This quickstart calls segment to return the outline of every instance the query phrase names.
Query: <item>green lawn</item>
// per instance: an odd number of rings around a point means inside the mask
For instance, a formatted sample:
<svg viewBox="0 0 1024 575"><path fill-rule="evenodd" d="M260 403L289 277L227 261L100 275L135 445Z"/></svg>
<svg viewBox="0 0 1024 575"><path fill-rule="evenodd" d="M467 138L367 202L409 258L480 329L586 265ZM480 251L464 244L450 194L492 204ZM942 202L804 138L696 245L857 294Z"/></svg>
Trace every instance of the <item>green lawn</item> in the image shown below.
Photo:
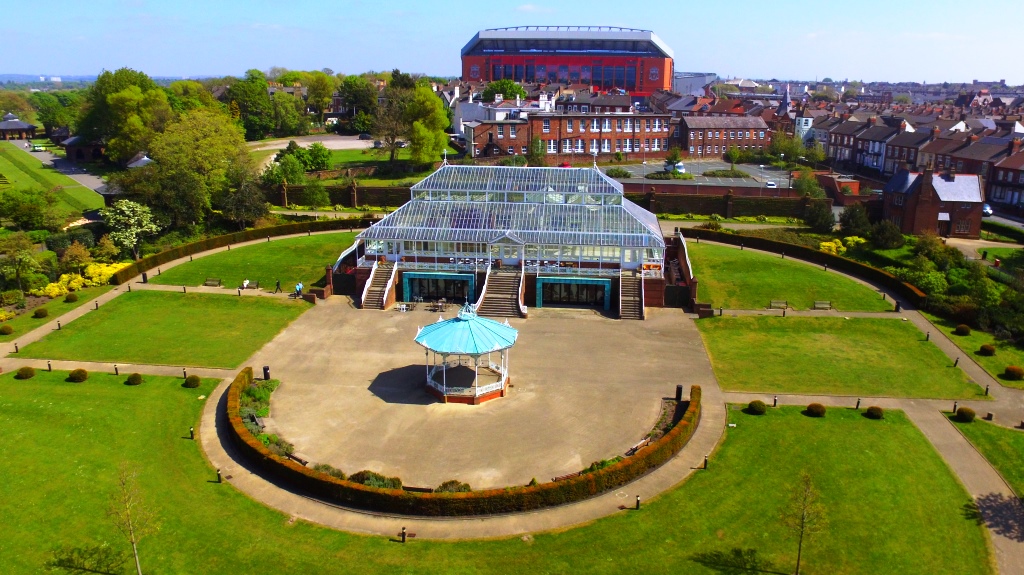
<svg viewBox="0 0 1024 575"><path fill-rule="evenodd" d="M1024 381L1017 381L1006 379L1002 376L1006 367L1012 365L1024 367L1024 350L1017 346L1013 342L996 340L992 334L978 330L972 330L971 334L966 336L960 336L953 333L957 323L926 312L921 312L925 317L944 333L967 355L974 360L991 375L1006 386L1024 389ZM979 355L978 351L983 344L992 344L996 349L996 354L992 356Z"/></svg>
<svg viewBox="0 0 1024 575"><path fill-rule="evenodd" d="M892 309L892 303L882 300L880 294L870 288L837 274L824 272L821 268L763 253L718 245L687 241L694 276L699 280L698 301L711 303L713 308L740 309L760 309L768 307L770 300L787 300L790 306L797 309L810 309L816 300L829 300L836 309L847 311L886 311Z"/></svg>
<svg viewBox="0 0 1024 575"><path fill-rule="evenodd" d="M924 341L924 335L912 324L896 319L779 317L775 316L728 316L699 320L697 323L719 382L723 389L733 391L870 396L956 398L981 398L984 393L932 343Z"/></svg>
<svg viewBox="0 0 1024 575"><path fill-rule="evenodd" d="M954 416L949 418L982 454L999 472L1010 485L1019 497L1024 497L1024 431L1006 428L978 419L971 423L960 423Z"/></svg>
<svg viewBox="0 0 1024 575"><path fill-rule="evenodd" d="M27 311L4 323L4 325L10 325L15 331L9 335L0 334L0 342L15 341L34 329L47 323L78 307L88 303L93 299L111 290L113 286L100 286L98 287L88 288L75 292L79 297L78 302L68 303L64 301L64 296L54 299L40 307L48 309L50 314L45 318L36 318L32 317L34 310Z"/></svg>
<svg viewBox="0 0 1024 575"><path fill-rule="evenodd" d="M16 143L4 142L0 146L0 173L14 187L30 186L48 190L58 186L62 187L59 197L62 204L70 211L78 213L103 207L103 200L100 195L59 172L43 165L40 160L23 150L18 149Z"/></svg>
<svg viewBox="0 0 1024 575"><path fill-rule="evenodd" d="M1023 248L994 248L991 247L987 248L979 248L975 251L980 259L982 252L987 252L987 257L990 262L997 258L1004 261L1008 259L1012 256L1020 253Z"/></svg>
<svg viewBox="0 0 1024 575"><path fill-rule="evenodd" d="M229 295L191 294L150 291L137 291L121 295L104 305L21 350L24 357L72 360L233 368L250 356L308 308L309 304L300 301L261 297L233 297Z"/></svg>
<svg viewBox="0 0 1024 575"><path fill-rule="evenodd" d="M420 538L402 547L383 537L367 537L322 529L261 506L227 485L217 483L196 442L186 440L188 427L197 425L203 403L196 398L210 393L211 381L191 390L180 388L180 379L150 377L139 387L124 386L121 378L94 374L85 384L67 384L58 371L23 381L0 375L0 431L9 441L1 452L7 472L0 486L0 514L12 528L0 541L7 574L37 574L57 546L87 547L105 542L119 551L129 551L105 515L120 461L129 461L140 469L139 485L146 506L156 514L162 529L141 541L139 549L143 570L162 573L318 573L335 572L410 573L742 573L716 561L718 555L745 548L769 572L792 573L797 546L776 520L787 492L803 469L810 470L826 506L830 528L806 544L803 567L806 574L903 573L939 573L951 565L967 575L993 573L983 529L960 513L969 498L922 435L897 411L881 421L869 421L851 410L831 410L825 419L808 419L793 408L774 410L760 418L731 411L732 428L707 472L699 472L679 488L646 503L640 512L627 511L580 528L491 541L434 542Z"/></svg>
<svg viewBox="0 0 1024 575"><path fill-rule="evenodd" d="M272 240L266 243L258 243L212 254L181 264L157 275L150 271L150 281L156 284L201 286L207 278L220 278L225 288L236 289L246 278L253 282L259 281L261 289L273 291L277 280L281 280L283 290L290 291L299 280L309 287L324 278L326 266L334 264L341 253L353 243L356 234L344 232Z"/></svg>

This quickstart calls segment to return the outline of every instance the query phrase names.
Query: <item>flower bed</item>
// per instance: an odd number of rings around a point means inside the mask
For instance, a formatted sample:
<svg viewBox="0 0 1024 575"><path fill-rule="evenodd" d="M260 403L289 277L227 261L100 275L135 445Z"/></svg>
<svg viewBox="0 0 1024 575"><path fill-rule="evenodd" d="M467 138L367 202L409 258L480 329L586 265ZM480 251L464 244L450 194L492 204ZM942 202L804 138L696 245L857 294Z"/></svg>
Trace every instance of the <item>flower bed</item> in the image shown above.
<svg viewBox="0 0 1024 575"><path fill-rule="evenodd" d="M605 467L564 480L527 486L452 493L439 492L424 493L393 489L378 488L351 482L305 466L286 457L273 454L244 424L240 409L242 393L253 381L252 369L247 367L238 374L229 388L226 407L231 428L229 432L245 456L258 466L276 477L317 497L337 504L391 513L430 516L466 516L527 511L582 500L631 482L669 460L685 446L699 423L701 408L701 391L699 386L692 386L689 406L680 421L661 438L640 449L633 455Z"/></svg>

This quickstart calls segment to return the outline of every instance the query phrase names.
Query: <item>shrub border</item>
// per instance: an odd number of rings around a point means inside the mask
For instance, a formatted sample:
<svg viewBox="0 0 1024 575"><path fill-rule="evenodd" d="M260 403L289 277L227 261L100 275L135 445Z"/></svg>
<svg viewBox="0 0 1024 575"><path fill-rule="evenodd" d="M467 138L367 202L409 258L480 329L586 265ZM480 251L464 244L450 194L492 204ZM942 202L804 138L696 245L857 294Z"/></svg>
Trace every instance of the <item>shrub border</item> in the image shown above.
<svg viewBox="0 0 1024 575"><path fill-rule="evenodd" d="M927 308L927 295L911 284L902 281L888 272L845 257L828 254L805 246L761 238L696 228L685 230L684 236L708 240L733 245L740 245L774 253L784 253L789 256L830 267L892 290L915 306L921 308Z"/></svg>
<svg viewBox="0 0 1024 575"><path fill-rule="evenodd" d="M465 516L521 512L579 501L631 482L671 459L686 445L698 425L701 414L701 390L699 386L692 386L689 406L680 421L664 436L639 450L633 455L603 469L561 481L544 483L532 486L493 489L456 493L423 493L392 489L375 488L339 479L304 466L290 459L276 456L244 426L240 413L240 401L243 388L253 382L253 369L247 366L236 377L228 389L226 405L231 437L247 459L276 478L326 501L352 507L397 514L427 516Z"/></svg>
<svg viewBox="0 0 1024 575"><path fill-rule="evenodd" d="M119 285L142 273L174 260L187 256L238 243L271 237L276 237L307 232L355 229L367 227L378 220L372 219L364 219L345 218L295 223L277 226L247 230L214 237L186 244L143 258L120 270L111 277L110 284Z"/></svg>

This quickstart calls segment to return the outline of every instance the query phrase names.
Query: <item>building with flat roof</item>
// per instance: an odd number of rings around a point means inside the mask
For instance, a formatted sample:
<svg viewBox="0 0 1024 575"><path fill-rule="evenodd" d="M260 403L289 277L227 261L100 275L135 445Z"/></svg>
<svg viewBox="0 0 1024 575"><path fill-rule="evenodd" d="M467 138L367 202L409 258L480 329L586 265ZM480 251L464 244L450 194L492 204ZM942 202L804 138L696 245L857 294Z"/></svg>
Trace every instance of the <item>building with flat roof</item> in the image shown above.
<svg viewBox="0 0 1024 575"><path fill-rule="evenodd" d="M662 307L664 288L663 265L666 245L656 216L625 198L621 184L596 169L445 165L412 188L410 201L363 232L357 238L359 254L354 271L364 307L385 308L396 302L476 303L482 315L524 316L525 306L566 305L587 306L642 317L644 305Z"/></svg>
<svg viewBox="0 0 1024 575"><path fill-rule="evenodd" d="M673 51L650 30L595 26L530 26L481 30L462 49L462 80L491 82L505 78L524 83L575 84L591 85L600 90L620 89L636 95L649 95L658 90L671 90L673 75Z"/></svg>

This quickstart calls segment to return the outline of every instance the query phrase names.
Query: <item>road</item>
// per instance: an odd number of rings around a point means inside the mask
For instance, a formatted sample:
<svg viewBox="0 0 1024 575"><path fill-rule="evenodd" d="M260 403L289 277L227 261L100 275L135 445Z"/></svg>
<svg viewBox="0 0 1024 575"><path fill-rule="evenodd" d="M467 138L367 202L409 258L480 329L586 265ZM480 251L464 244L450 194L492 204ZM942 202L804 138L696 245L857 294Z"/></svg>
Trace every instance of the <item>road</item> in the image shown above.
<svg viewBox="0 0 1024 575"><path fill-rule="evenodd" d="M751 175L751 178L731 178L709 177L702 176L705 172L713 170L723 170L732 168L729 163L717 160L705 160L697 161L688 159L683 161L686 171L696 176L693 181L701 184L740 187L760 187L767 182L774 182L778 188L789 187L789 176L786 171L767 166L762 170L756 165L737 164L735 168ZM652 160L645 166L641 164L630 164L602 167L605 171L612 167L621 168L631 172L637 179L642 178L645 173L663 171L664 165L661 159Z"/></svg>
<svg viewBox="0 0 1024 575"><path fill-rule="evenodd" d="M20 141L16 142L10 142L11 145L25 153L30 155L41 161L43 165L50 165L59 172L71 178L86 187L95 191L104 186L105 182L98 176L90 174L83 168L63 158L57 156L47 151L36 152L32 152L26 149L23 142Z"/></svg>
<svg viewBox="0 0 1024 575"><path fill-rule="evenodd" d="M343 136L335 134L318 134L259 141L247 143L252 151L280 149L286 148L290 141L294 141L301 146L306 147L315 142L323 144L326 148L334 150L353 149L363 149L372 147L372 140L361 140L356 136Z"/></svg>

